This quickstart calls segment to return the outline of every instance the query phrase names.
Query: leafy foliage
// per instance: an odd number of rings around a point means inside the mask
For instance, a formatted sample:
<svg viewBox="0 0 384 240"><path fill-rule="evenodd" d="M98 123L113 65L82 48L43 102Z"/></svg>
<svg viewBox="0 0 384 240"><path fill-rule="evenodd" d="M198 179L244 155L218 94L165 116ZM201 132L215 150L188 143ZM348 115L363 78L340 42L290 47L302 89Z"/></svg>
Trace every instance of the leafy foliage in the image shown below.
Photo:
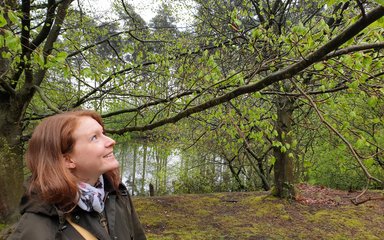
<svg viewBox="0 0 384 240"><path fill-rule="evenodd" d="M67 0L58 2L50 1L9 1L1 3L0 16L0 99L0 121L1 137L6 137L9 146L22 146L22 135L27 136L38 120L53 113L81 107L94 109L102 113L109 133L120 135L151 130L153 135L159 137L173 135L173 140L183 140L186 145L202 141L196 147L197 151L209 145L213 156L219 156L222 161L217 165L225 165L231 176L231 184L221 187L220 183L210 185L209 189L250 189L262 187L267 190L274 186L281 192L287 190L294 195L293 188L284 189L295 181L306 180L329 184L336 178L322 177L331 168L330 159L338 159L335 176L346 174L358 178L365 176L371 187L382 187L383 155L383 143L380 137L383 131L383 74L382 69L384 8L375 1L244 1L196 0L191 24L186 28L179 28L172 3L162 5L150 23L145 22L126 1L115 1L109 18L92 14L78 2ZM204 184L214 181L216 176L197 171L190 174ZM190 186L189 172L182 180ZM210 162L195 160L205 168ZM346 178L340 186L345 188L349 183ZM364 186L362 179L356 187ZM169 125L178 122L177 126Z"/></svg>

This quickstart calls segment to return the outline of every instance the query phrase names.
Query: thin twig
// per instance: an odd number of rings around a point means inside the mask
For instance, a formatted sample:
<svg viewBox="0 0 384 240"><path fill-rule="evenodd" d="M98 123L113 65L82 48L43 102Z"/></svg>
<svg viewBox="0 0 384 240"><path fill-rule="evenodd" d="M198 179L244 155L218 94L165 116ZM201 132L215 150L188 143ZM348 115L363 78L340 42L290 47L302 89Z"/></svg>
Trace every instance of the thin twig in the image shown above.
<svg viewBox="0 0 384 240"><path fill-rule="evenodd" d="M291 79L291 81L295 86L298 90L310 103L315 110L322 123L323 123L333 132L345 143L350 150L352 154L359 164L364 173L367 178L367 185L366 189L364 189L363 193L359 195L356 199L361 196L365 193L371 180L373 180L381 184L384 184L381 180L374 177L370 174L360 158L359 157L356 151L350 142L335 128L329 123L325 120L323 116L317 107L315 103L311 97L307 94L298 86L296 82Z"/></svg>

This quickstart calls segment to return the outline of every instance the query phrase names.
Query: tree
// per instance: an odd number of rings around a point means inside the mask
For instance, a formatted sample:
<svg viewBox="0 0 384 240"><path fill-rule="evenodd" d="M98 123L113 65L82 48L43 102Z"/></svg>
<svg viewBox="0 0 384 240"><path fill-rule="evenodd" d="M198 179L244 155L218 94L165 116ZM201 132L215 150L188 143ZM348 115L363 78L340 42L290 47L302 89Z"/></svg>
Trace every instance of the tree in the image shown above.
<svg viewBox="0 0 384 240"><path fill-rule="evenodd" d="M151 30L141 25L129 7L122 0L119 8L122 15L131 20L124 30L116 32L120 25L108 37L101 31L92 32L86 31L93 21L77 21L72 29L66 16L71 1L33 1L24 0L20 6L18 1L2 1L0 19L1 34L0 79L0 133L2 154L8 159L1 158L2 173L13 173L15 178L2 178L0 184L4 188L0 197L2 218L7 218L15 207L21 189L14 190L14 186L21 186L23 173L22 154L22 143L35 121L52 113L82 106L99 110L107 123L109 133L122 134L129 132L151 130L208 111L213 115L219 105L233 100L257 102L256 98L248 97L261 91L267 95L273 92L277 97L275 102L265 101L264 106L288 106L288 109L278 109L271 117L279 123L268 134L276 138L274 149L276 158L289 159L290 153L290 122L285 122L286 114L294 113L288 100L307 95L313 96L325 94L340 88L348 89L354 82L343 81L345 72L357 79L357 70L345 67L353 53L360 52L364 57L372 60L371 81L377 81L381 71L378 64L383 46L381 25L384 7L371 2L360 2L344 7L343 2L337 1L333 4L327 1L304 3L300 1L232 1L233 5L217 1L204 1L198 2L201 7L200 22L196 23L195 31L176 34ZM278 196L286 190L291 195L289 174L277 180ZM331 81L322 75L324 66L329 66L329 74L336 74L335 81ZM112 50L108 56L98 54L96 49L107 48ZM67 89L66 94L57 94L57 90ZM333 19L335 25L326 24L328 19ZM114 44L106 39L115 39ZM282 95L290 97L278 99Z"/></svg>
<svg viewBox="0 0 384 240"><path fill-rule="evenodd" d="M296 92L300 89L288 81L277 83L284 78L299 83L303 83L307 90L319 94L346 89L347 84L342 77L338 79L340 72L333 72L335 81L327 85L329 89L325 88L321 71L323 63L316 64L314 69L308 67L312 63L324 61L339 57L341 52L348 53L365 49L381 48L381 43L362 46L354 46L327 56L323 51L329 47L336 49L347 41L339 42L341 34L330 40L334 35L348 24L344 16L349 17L362 9L360 4L350 8L349 3L336 3L334 8L315 3L269 1L259 5L252 1L241 8L234 8L243 4L218 4L218 1L200 2L201 35L199 39L201 44L188 49L195 49L194 56L201 56L200 61L189 61L193 66L188 69L199 69L197 77L189 76L191 85L200 86L194 92L195 96L186 104L191 107L173 117L139 128L128 128L124 130L137 130L150 129L168 122L173 122L197 112L210 108L244 94L260 90L264 88L278 95L276 99L272 99L276 107L275 124L276 141L273 146L275 158L275 185L277 189L276 195L283 197L294 197L293 178L293 154L289 148L293 146L291 138L294 111L303 103L297 103L299 96ZM312 54L309 53L322 44L324 45ZM248 61L253 58L259 60L255 63ZM241 82L249 84L240 88ZM245 11L252 6L254 11ZM296 59L303 59L298 63L294 63ZM345 10L353 10L347 14ZM354 28L346 29L345 33ZM226 22L229 30L225 29ZM308 10L302 11L305 6ZM274 69L283 69L275 72ZM222 96L216 98L216 94Z"/></svg>
<svg viewBox="0 0 384 240"><path fill-rule="evenodd" d="M36 88L43 82L50 64L56 64L62 60L62 55L54 50L54 44L57 40L71 0L56 2L51 0L46 2L35 2L33 6L30 1L22 1L21 5L16 1L1 1L1 24L0 35L2 43L0 61L1 68L0 77L0 99L0 135L1 143L0 147L3 156L0 161L1 174L0 183L2 193L0 197L1 219L7 219L14 211L21 193L21 188L24 175L22 157L23 153L22 142L23 131L26 126L23 121L27 108L36 92ZM45 16L41 15L40 9L45 9Z"/></svg>

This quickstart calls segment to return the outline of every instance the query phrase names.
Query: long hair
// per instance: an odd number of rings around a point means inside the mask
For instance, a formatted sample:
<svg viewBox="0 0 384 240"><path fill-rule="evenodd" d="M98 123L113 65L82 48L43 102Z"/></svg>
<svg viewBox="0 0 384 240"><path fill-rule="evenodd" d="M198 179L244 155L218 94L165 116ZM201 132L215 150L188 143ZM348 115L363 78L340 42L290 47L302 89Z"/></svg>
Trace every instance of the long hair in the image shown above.
<svg viewBox="0 0 384 240"><path fill-rule="evenodd" d="M73 133L78 124L80 118L85 116L95 119L104 129L104 125L99 114L93 111L87 110L78 110L58 114L45 119L36 127L28 144L28 148L25 155L27 166L31 172L31 176L29 190L29 194L35 194L42 200L48 203L54 204L65 211L72 208L77 205L79 189L77 184L79 180L65 165L65 155L71 153L75 144L75 140L73 137ZM119 170L115 169L104 174L112 184L116 190L120 182L119 175Z"/></svg>

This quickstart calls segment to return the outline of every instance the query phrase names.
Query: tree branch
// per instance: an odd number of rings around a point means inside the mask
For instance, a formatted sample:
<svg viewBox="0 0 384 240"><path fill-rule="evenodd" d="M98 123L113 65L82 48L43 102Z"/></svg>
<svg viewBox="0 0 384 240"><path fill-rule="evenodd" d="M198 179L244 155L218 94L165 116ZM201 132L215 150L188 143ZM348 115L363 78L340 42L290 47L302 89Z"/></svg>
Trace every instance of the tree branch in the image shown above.
<svg viewBox="0 0 384 240"><path fill-rule="evenodd" d="M44 24L41 30L34 40L32 42L31 46L31 50L33 50L37 48L47 37L50 31L53 24L55 13L55 9L56 11L57 4L55 4L55 0L48 0L47 10L46 19L45 18Z"/></svg>
<svg viewBox="0 0 384 240"><path fill-rule="evenodd" d="M52 103L46 96L41 88L35 85L34 88L39 94L41 99L47 106L47 107L56 113L61 113L64 112L54 106Z"/></svg>
<svg viewBox="0 0 384 240"><path fill-rule="evenodd" d="M29 38L30 40L30 0L22 0L22 11L23 15L22 20L21 40L21 45L22 51L21 60L18 72L20 72L19 78L20 76L22 71L24 70L25 78L25 82L29 83L32 82L32 71L30 67L31 63L30 62L31 54L30 43Z"/></svg>
<svg viewBox="0 0 384 240"><path fill-rule="evenodd" d="M79 106L83 103L86 102L89 97L98 91L100 91L101 88L112 80L114 79L114 77L127 72L131 71L136 68L149 65L154 64L154 62L147 62L145 63L131 67L126 68L112 74L107 78L98 86L78 100L72 107L74 108Z"/></svg>
<svg viewBox="0 0 384 240"><path fill-rule="evenodd" d="M47 7L47 13L45 22L43 27L36 38L31 43L29 42L30 34L30 25L29 12L32 6L29 6L23 2L23 7L22 11L24 15L22 23L23 24L21 38L22 50L22 54L21 59L24 59L24 56L28 55L38 47L47 37L50 32L53 21L56 8L55 0L49 0L48 5L44 6ZM15 88L22 73L29 66L26 66L25 61L21 61L18 67L18 71L12 76L13 82L12 87ZM27 78L27 79L32 80L31 72ZM31 57L27 57L28 59Z"/></svg>
<svg viewBox="0 0 384 240"><path fill-rule="evenodd" d="M372 49L380 49L384 48L384 42L379 42L381 43L364 44L360 45L355 45L351 46L338 50L335 51L326 55L322 60L327 60L338 56L343 55L354 52L367 50Z"/></svg>
<svg viewBox="0 0 384 240"><path fill-rule="evenodd" d="M300 92L300 93L304 95L306 99L310 102L311 105L315 110L322 123L323 123L345 143L351 152L353 156L357 161L364 173L368 180L368 181L373 180L377 182L382 184L383 182L380 180L374 177L370 174L360 158L359 157L356 151L350 142L335 128L327 121L325 119L320 112L312 98L308 95L297 85L295 81L291 80L291 81Z"/></svg>
<svg viewBox="0 0 384 240"><path fill-rule="evenodd" d="M192 94L197 91L187 91L180 94L174 96L167 99L161 99L144 104L136 108L126 109L105 114L102 115L102 118L106 118L125 113L134 112L138 112L141 110L150 106L154 106L162 103L166 103L182 97L187 96Z"/></svg>
<svg viewBox="0 0 384 240"><path fill-rule="evenodd" d="M207 109L218 105L228 101L241 95L258 91L276 82L293 77L294 76L314 63L323 59L326 55L335 50L351 38L384 15L384 6L379 6L370 12L363 18L361 18L327 43L300 61L281 70L272 73L256 83L240 87L219 97L210 100L200 105L190 108L179 113L172 117L164 119L154 123L143 126L128 127L117 130L108 130L109 133L122 134L129 131L143 131L150 130L169 123L175 123L183 118L187 117L195 113L201 112Z"/></svg>
<svg viewBox="0 0 384 240"><path fill-rule="evenodd" d="M70 58L79 54L91 48L102 44L106 42L110 39L116 36L118 36L122 34L128 33L130 31L121 31L123 32L119 32L112 34L104 39L101 40L97 42L84 47L74 52L68 54L67 58Z"/></svg>
<svg viewBox="0 0 384 240"><path fill-rule="evenodd" d="M51 29L51 30L47 36L46 39L43 49L43 52L45 61L47 60L46 59L51 53L53 49L53 45L56 41L60 33L61 28L66 16L68 7L73 0L62 0L58 6L58 7L55 19L54 24ZM46 68L42 67L35 73L34 77L34 81L33 85L40 86L40 85L44 78L45 74L47 70Z"/></svg>
<svg viewBox="0 0 384 240"><path fill-rule="evenodd" d="M3 76L0 76L0 86L4 88L4 90L8 92L11 96L15 96L16 94L16 92L14 88L12 88L12 87L9 83L4 80L4 76L5 74L5 73L1 75Z"/></svg>

